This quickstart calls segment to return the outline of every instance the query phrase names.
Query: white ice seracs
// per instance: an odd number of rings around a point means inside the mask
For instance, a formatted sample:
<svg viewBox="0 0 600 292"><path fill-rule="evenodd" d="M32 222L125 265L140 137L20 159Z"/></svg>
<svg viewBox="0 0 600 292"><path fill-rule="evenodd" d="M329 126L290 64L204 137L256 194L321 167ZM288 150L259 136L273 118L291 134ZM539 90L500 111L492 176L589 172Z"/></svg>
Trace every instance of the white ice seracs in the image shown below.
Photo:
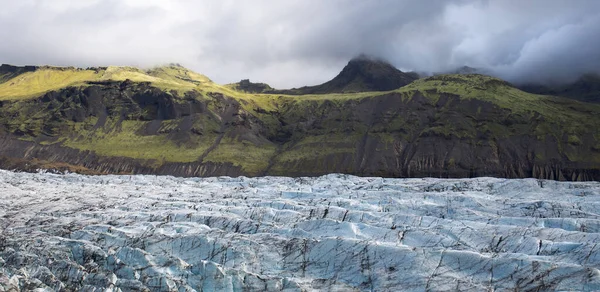
<svg viewBox="0 0 600 292"><path fill-rule="evenodd" d="M572 183L530 179L512 180L489 178L463 179L399 179L365 178L335 174L313 178L264 177L260 178L184 178L145 176L94 176L16 173L0 170L0 291L34 290L139 291L349 291L497 290L600 290L600 218L600 182Z"/></svg>

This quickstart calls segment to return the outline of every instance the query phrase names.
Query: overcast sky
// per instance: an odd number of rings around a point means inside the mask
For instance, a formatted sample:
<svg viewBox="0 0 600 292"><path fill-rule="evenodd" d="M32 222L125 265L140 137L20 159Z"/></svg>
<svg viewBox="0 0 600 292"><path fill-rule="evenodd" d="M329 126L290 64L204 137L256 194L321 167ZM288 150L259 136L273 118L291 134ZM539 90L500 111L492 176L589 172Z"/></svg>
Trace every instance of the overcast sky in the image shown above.
<svg viewBox="0 0 600 292"><path fill-rule="evenodd" d="M85 66L128 65L147 67L176 61L220 83L235 82L244 78L265 82L279 88L318 84L333 78L351 57L364 53L386 59L400 69L433 72L443 71L465 65L482 68L510 81L566 80L582 73L600 71L600 0L420 0L403 1L399 0L255 0L249 1L133 0L0 0L0 62L20 65L39 64Z"/></svg>

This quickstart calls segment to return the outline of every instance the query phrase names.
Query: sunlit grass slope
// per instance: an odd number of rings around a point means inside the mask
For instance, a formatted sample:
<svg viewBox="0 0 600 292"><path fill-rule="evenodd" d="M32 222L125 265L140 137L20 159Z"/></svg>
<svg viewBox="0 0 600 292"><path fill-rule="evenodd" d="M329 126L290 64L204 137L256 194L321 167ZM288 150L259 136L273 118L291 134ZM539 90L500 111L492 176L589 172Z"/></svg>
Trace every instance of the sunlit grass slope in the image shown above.
<svg viewBox="0 0 600 292"><path fill-rule="evenodd" d="M89 82L107 81L111 80L118 81L130 80L134 82L150 82L154 86L166 90L174 90L180 93L201 88L216 91L232 91L214 83L208 78L178 65L169 65L146 70L131 67L111 66L104 68L96 68L84 69L69 67L51 67L47 66L41 67L34 71L21 74L15 77L11 78L0 84L0 100L17 100L37 97L47 92L71 86L85 86Z"/></svg>
<svg viewBox="0 0 600 292"><path fill-rule="evenodd" d="M36 97L46 92L84 83L86 81L91 81L100 79L103 73L92 70L87 70L71 68L42 68L32 72L28 72L17 76L0 84L0 100L12 100L26 98Z"/></svg>

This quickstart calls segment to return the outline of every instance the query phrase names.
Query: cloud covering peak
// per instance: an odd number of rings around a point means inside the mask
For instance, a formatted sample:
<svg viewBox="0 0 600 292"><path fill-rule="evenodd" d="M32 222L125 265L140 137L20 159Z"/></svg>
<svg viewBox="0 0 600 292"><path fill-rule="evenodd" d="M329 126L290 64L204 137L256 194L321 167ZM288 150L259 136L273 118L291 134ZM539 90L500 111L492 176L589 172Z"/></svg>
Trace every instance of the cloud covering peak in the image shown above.
<svg viewBox="0 0 600 292"><path fill-rule="evenodd" d="M83 66L130 65L146 67L173 62L178 62L221 83L233 82L245 78L265 82L280 88L317 84L333 78L351 58L363 53L385 59L400 69L433 72L445 71L465 65L484 69L512 82L567 81L587 72L600 72L600 0L532 0L528 1L444 0L417 1L385 0L378 1L338 0L325 1L315 0L198 1L186 0L101 0L79 1L57 0L0 0L0 40L0 62L16 64L42 64Z"/></svg>

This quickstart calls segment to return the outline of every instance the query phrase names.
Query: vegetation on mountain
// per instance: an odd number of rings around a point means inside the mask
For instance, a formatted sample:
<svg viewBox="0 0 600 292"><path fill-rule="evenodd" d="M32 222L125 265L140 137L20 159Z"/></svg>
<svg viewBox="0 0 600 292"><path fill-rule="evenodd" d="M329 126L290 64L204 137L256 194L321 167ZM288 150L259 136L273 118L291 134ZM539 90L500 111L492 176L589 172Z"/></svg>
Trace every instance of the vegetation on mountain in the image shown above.
<svg viewBox="0 0 600 292"><path fill-rule="evenodd" d="M99 173L149 173L188 176L224 175L318 175L331 172L398 177L467 177L474 176L531 177L572 180L600 179L600 106L554 97L526 93L497 78L477 74L441 75L420 79L402 87L379 91L297 95L253 93L238 86L216 84L206 77L175 64L146 70L126 67L92 68L88 69L40 67L22 72L0 84L0 152L5 161L37 159L47 165L58 163Z"/></svg>

